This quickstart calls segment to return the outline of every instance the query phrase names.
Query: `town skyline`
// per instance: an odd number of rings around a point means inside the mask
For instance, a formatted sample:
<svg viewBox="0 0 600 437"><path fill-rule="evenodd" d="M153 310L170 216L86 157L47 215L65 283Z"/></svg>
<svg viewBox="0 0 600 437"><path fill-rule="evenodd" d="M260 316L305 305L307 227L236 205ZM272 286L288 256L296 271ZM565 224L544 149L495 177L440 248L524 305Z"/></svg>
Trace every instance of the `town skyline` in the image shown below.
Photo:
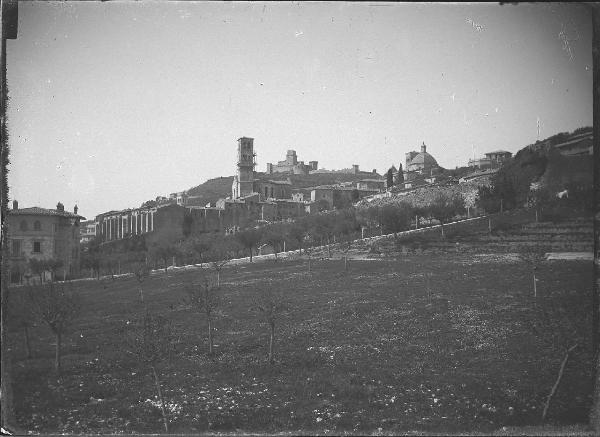
<svg viewBox="0 0 600 437"><path fill-rule="evenodd" d="M463 167L470 158L498 149L515 152L538 139L592 124L591 18L581 6L551 5L477 5L339 4L101 3L25 3L20 3L18 39L7 43L7 74L10 97L8 115L11 149L10 196L24 206L53 207L60 200L68 210L78 203L81 214L89 218L106 211L139 206L143 201L196 186L211 178L235 174L235 139L244 136L256 138L257 171L264 172L267 163L283 160L287 149L296 150L299 160L319 162L319 168L339 169L358 164L362 171L376 169L380 174L404 161L404 154L425 143L443 168Z"/></svg>

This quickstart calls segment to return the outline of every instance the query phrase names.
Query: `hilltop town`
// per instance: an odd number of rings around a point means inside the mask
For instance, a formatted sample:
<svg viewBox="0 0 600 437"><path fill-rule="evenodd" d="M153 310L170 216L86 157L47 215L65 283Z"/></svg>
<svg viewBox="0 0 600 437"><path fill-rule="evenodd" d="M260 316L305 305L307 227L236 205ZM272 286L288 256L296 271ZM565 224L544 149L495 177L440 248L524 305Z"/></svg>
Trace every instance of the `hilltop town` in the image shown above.
<svg viewBox="0 0 600 437"><path fill-rule="evenodd" d="M362 208L401 202L423 208L428 206L436 195L459 196L468 217L483 213L483 199L479 199L482 188L489 190L500 169L515 160L510 152L498 150L485 153L483 158L469 159L464 167L449 170L442 168L423 142L419 149L405 153L405 162L393 165L382 175L375 170L362 172L357 164L348 169L334 170L319 169L317 161L299 161L295 150L287 150L285 159L275 164L268 163L265 172L256 171L257 148L253 138L242 137L237 140L237 161L234 176L213 179L186 191L173 193L143 203L140 207L105 212L88 221L79 215L76 206L72 213L66 212L60 203L55 211L42 208L19 208L16 200L11 215L14 219L31 214L44 220L48 217L67 217L77 231L58 243L50 243L51 239L16 238L22 247L13 249L19 253L31 246L33 257L38 258L49 251L55 253L62 261L64 275L77 275L81 268L80 241L85 254L90 243L103 244L147 236L150 243L156 235L169 234L173 243L184 240L188 235L211 234L231 235L243 230L283 222L291 222L307 216L353 207ZM581 128L572 133L562 133L523 148L519 153L540 153L547 154L551 151L576 160L592 154L592 133L590 128ZM13 281L22 282L29 269L27 262L13 262ZM580 166L571 171L569 177L576 175L588 184L590 169ZM13 228L28 233L27 224L19 223ZM539 173L532 182L546 181ZM52 249L53 244L62 249Z"/></svg>
<svg viewBox="0 0 600 437"><path fill-rule="evenodd" d="M0 62L1 230L0 429L6 435L370 435L600 435L600 197L595 186L598 127L590 127L598 105L600 6L589 3L513 4L450 4L289 2L39 2L0 0L2 20Z"/></svg>
<svg viewBox="0 0 600 437"><path fill-rule="evenodd" d="M458 174L464 174L467 178L480 177L482 171L489 175L498 170L504 161L511 157L511 153L503 151L488 153L485 158L472 162L461 172L449 172L440 167L423 142L419 150L406 153L406 161L390 168L383 176L375 171L361 171L358 165L336 171L319 169L317 161L312 161L307 165L297 159L296 150L287 150L286 159L275 164L268 163L265 173L256 171L255 164L257 152L253 138L238 138L236 174L232 177L222 177L186 191L173 193L146 202L138 208L102 213L95 218L82 224L84 242L99 234L104 241L110 241L150 232L165 223L183 219L186 214L190 216L196 230L203 232L218 232L233 233L255 222L269 223L293 219L320 212L348 207L362 199L403 190L413 190L419 187L459 182Z"/></svg>
<svg viewBox="0 0 600 437"><path fill-rule="evenodd" d="M383 173L359 171L358 165L343 172L321 171L300 164L289 150L287 162L256 173L254 139L239 137L236 174L210 185L217 200L194 206L187 193L177 193L131 209L107 212L85 223L76 206L69 212L60 202L55 209L14 205L9 214L11 283L19 291L9 321L11 338L19 352L17 380L23 391L56 401L42 404L35 395L30 402L42 416L19 415L23 425L72 432L165 429L264 429L264 423L255 418L256 402L282 405L286 398L295 411L339 431L384 425L401 435L407 421L419 426L425 417L443 430L456 410L471 417L469 427L488 432L506 424L538 423L539 410L556 418L565 409L583 415L591 403L590 368L583 359L573 360L560 393L541 400L527 390L531 383L547 394L554 381L558 359L567 360L574 344L591 357L595 342L589 340L589 292L593 202L591 128L560 135L523 147L515 155L495 150L459 169L443 170L425 145L406 154L406 162ZM54 332L32 324L27 315L46 305L42 318L77 323L77 331L63 345ZM71 419L57 425L44 423L44 414L53 414L58 395L75 400ZM271 415L292 430L306 426L288 412L269 409ZM59 395L40 382L64 368L64 390ZM411 410L395 400L415 392L415 409L423 405L432 413ZM351 380L352 397L340 391L348 385L348 361L353 374L369 375L369 379ZM147 360L157 368L154 385L142 377ZM551 348L543 347L542 327L561 345ZM74 296L85 298L86 310L79 319ZM118 402L135 412L97 409ZM84 377L90 370L106 378L92 385ZM331 410L314 410L324 391ZM507 396L490 402L490 385ZM32 377L31 364L44 367L44 375ZM53 368L47 358L51 343L56 350ZM468 385L474 371L486 382ZM367 407L378 415L356 420ZM399 368L412 384L398 383ZM168 400L169 409L159 410L161 396ZM78 295L66 293L66 285L78 289ZM382 392L369 401L373 386ZM170 323L177 327L177 337L170 335ZM231 368L242 379L232 383ZM306 381L316 387L304 394ZM197 426L198 418L215 420ZM55 300L40 300L56 291ZM531 361L537 370L524 373ZM131 413L144 424L126 419ZM149 394L162 385L157 398ZM202 394L199 404L188 404ZM140 385L146 394L139 401ZM354 421L345 421L349 410ZM150 311L162 311L161 319Z"/></svg>

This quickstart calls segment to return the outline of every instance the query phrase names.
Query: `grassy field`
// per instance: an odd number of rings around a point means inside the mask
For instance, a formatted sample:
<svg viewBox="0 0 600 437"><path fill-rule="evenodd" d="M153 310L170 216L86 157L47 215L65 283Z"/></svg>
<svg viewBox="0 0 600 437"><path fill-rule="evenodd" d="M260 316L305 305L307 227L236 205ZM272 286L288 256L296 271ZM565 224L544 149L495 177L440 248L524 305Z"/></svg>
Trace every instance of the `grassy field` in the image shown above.
<svg viewBox="0 0 600 437"><path fill-rule="evenodd" d="M538 298L533 297L531 268L509 254L423 253L384 259L350 261L346 272L342 260L313 260L310 273L305 259L237 265L224 268L215 318L215 355L207 356L206 319L183 304L186 287L198 283L209 270L195 269L153 275L143 283L145 303L151 311L167 315L179 332L175 354L158 367L172 432L286 432L295 434L477 432L491 432L506 426L539 425L542 407L559 371L564 345L578 343L566 367L565 374L549 410L549 422L564 425L586 422L591 402L593 375L590 312L593 278L591 261L543 261L538 267ZM31 330L33 357L26 360L23 331L13 328L10 337L14 361L16 407L20 427L31 432L100 433L160 433L163 429L151 372L126 352L123 331L144 313L135 278L80 282L75 286L84 306L80 315L64 341L64 368L60 378L52 372L53 338L49 330L38 322ZM269 330L254 307L262 290L272 290L284 304L276 322L275 365L267 364Z"/></svg>

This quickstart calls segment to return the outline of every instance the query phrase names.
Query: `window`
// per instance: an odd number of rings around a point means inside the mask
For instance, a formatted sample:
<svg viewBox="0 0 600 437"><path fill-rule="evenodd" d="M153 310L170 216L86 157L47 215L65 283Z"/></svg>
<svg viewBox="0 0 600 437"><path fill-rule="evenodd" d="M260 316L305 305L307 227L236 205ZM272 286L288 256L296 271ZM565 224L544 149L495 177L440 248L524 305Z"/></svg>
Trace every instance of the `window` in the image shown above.
<svg viewBox="0 0 600 437"><path fill-rule="evenodd" d="M40 221L37 221L37 219L34 223L34 230L36 231L40 231L41 229L41 225Z"/></svg>
<svg viewBox="0 0 600 437"><path fill-rule="evenodd" d="M33 243L33 252L36 253L41 253L41 242L37 241Z"/></svg>
<svg viewBox="0 0 600 437"><path fill-rule="evenodd" d="M23 219L20 223L20 230L22 231L26 231L27 229L27 222L24 220Z"/></svg>
<svg viewBox="0 0 600 437"><path fill-rule="evenodd" d="M20 256L21 254L21 240L12 240L12 255L15 256Z"/></svg>

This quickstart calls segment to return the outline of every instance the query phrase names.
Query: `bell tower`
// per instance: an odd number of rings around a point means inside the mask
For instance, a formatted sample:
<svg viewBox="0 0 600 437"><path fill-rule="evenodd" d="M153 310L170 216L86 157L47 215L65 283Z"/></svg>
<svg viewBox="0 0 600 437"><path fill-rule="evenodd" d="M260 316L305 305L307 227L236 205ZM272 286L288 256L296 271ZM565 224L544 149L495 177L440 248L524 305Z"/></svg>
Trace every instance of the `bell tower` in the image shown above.
<svg viewBox="0 0 600 437"><path fill-rule="evenodd" d="M233 198L238 198L253 193L254 177L254 169L256 164L255 159L256 155L253 149L253 138L242 137L238 139L237 170L233 186Z"/></svg>

